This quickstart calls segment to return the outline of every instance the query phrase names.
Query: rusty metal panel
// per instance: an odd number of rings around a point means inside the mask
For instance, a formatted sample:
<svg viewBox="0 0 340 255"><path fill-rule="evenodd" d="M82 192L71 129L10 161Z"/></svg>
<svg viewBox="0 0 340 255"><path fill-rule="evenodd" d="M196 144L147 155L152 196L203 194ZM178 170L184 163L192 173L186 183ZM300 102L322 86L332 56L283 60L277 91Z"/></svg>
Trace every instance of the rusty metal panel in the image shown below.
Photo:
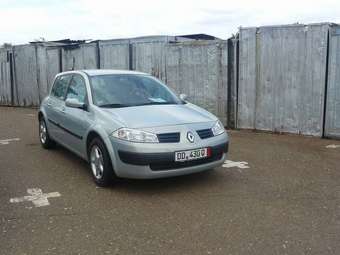
<svg viewBox="0 0 340 255"><path fill-rule="evenodd" d="M60 68L60 48L50 47L37 46L37 57L39 80L39 88L40 98L42 99L47 96L49 92L53 82L55 75L61 71Z"/></svg>
<svg viewBox="0 0 340 255"><path fill-rule="evenodd" d="M239 42L238 38L232 38L228 40L228 64L226 68L229 72L227 74L223 75L223 77L227 77L229 81L228 84L228 124L228 128L236 128L237 124L237 110L238 104L237 106L238 98L238 62L239 46Z"/></svg>
<svg viewBox="0 0 340 255"><path fill-rule="evenodd" d="M63 71L77 70L88 69L97 69L98 67L99 60L98 59L98 54L97 43L88 43L86 44L82 44L75 48L64 48L62 51L62 67Z"/></svg>
<svg viewBox="0 0 340 255"><path fill-rule="evenodd" d="M225 126L227 123L227 88L228 84L227 79L227 73L228 51L227 43L219 41L209 42L197 41L195 42L188 42L172 44L167 44L166 59L166 78L167 84L179 94L184 93L188 95L190 101L213 113L218 116Z"/></svg>
<svg viewBox="0 0 340 255"><path fill-rule="evenodd" d="M246 29L240 29L240 67L238 127L279 132L285 132L318 136L322 136L324 101L324 93L326 66L328 24L316 24L314 25L300 25L265 27Z"/></svg>
<svg viewBox="0 0 340 255"><path fill-rule="evenodd" d="M229 54L228 43L229 42L225 41L217 44L218 56L217 57L219 62L217 67L218 69L218 81L217 94L215 100L217 99L217 111L215 112L224 125L230 127L230 123L229 118L232 121L231 115L233 115L234 108L229 108L229 106L233 104L235 94L228 95L230 91L232 93L236 92L227 88L230 86L229 79L230 78L229 73L230 64L229 61Z"/></svg>
<svg viewBox="0 0 340 255"><path fill-rule="evenodd" d="M252 129L255 128L254 122L255 118L256 85L256 28L251 28L247 29L240 29L239 36L239 76L238 99L238 107L237 127L240 128Z"/></svg>
<svg viewBox="0 0 340 255"><path fill-rule="evenodd" d="M151 42L149 43L136 43L132 44L133 68L135 70L151 74L156 77L166 82L165 56L166 43L162 42Z"/></svg>
<svg viewBox="0 0 340 255"><path fill-rule="evenodd" d="M182 49L180 46L174 45L167 45L166 54L166 81L167 85L175 91L178 95L185 92L184 91L182 77L182 69L180 68L181 58L181 53Z"/></svg>
<svg viewBox="0 0 340 255"><path fill-rule="evenodd" d="M326 106L325 127L325 131L324 133L326 137L340 138L340 26L334 26L330 28L329 47L328 70L328 78L327 95Z"/></svg>
<svg viewBox="0 0 340 255"><path fill-rule="evenodd" d="M46 66L47 64L46 72L46 76L47 88L46 92L48 93L52 87L55 76L60 72L61 72L61 65L60 60L61 50L56 48L52 49L48 48L47 50L46 48Z"/></svg>
<svg viewBox="0 0 340 255"><path fill-rule="evenodd" d="M13 47L14 59L14 96L15 100L14 105L21 106L38 106L40 102L39 94L39 90L37 64L37 59L36 50L35 46L29 45L22 45Z"/></svg>
<svg viewBox="0 0 340 255"><path fill-rule="evenodd" d="M120 69L125 70L129 69L129 41L127 40L112 40L108 41L99 41L100 63L100 68L103 69Z"/></svg>
<svg viewBox="0 0 340 255"><path fill-rule="evenodd" d="M160 35L162 36L146 36L131 38L128 39L130 43L154 43L161 42L165 43L170 41L174 41L176 37L174 36L164 36Z"/></svg>
<svg viewBox="0 0 340 255"><path fill-rule="evenodd" d="M47 92L47 85L46 70L47 66L46 59L46 48L42 46L38 45L36 45L37 63L38 78L39 90L39 95L40 99L42 99L46 96Z"/></svg>
<svg viewBox="0 0 340 255"><path fill-rule="evenodd" d="M2 48L1 50L0 48L0 105L11 105L12 94L11 91L10 67L10 57L11 49L6 49Z"/></svg>

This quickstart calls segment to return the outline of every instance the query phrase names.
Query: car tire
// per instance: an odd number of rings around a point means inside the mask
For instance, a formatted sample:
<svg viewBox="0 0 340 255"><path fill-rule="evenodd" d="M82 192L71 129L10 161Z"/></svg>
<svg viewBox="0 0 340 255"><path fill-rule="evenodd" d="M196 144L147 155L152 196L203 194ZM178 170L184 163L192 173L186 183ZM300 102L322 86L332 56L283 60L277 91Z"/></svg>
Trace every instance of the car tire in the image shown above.
<svg viewBox="0 0 340 255"><path fill-rule="evenodd" d="M39 139L41 144L44 149L51 149L55 147L56 145L56 143L50 138L47 127L45 120L42 116L39 120Z"/></svg>
<svg viewBox="0 0 340 255"><path fill-rule="evenodd" d="M112 165L111 161L110 156L104 143L101 139L96 137L90 143L88 150L88 154L90 167L95 183L99 186L103 187L107 186L113 182L116 178Z"/></svg>

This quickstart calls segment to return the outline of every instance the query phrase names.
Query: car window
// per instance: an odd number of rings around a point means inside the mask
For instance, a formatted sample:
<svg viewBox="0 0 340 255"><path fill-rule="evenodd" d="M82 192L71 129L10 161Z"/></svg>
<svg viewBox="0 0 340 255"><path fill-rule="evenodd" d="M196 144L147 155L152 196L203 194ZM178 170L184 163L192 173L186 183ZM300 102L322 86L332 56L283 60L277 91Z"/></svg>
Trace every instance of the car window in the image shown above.
<svg viewBox="0 0 340 255"><path fill-rule="evenodd" d="M151 104L179 104L180 101L166 86L156 79L150 76L138 75L123 75L100 75L91 77L91 85L94 104L101 106L133 106Z"/></svg>
<svg viewBox="0 0 340 255"><path fill-rule="evenodd" d="M74 75L70 83L70 85L68 89L66 98L69 99L77 99L79 102L84 103L85 103L86 99L86 87L84 79L79 75Z"/></svg>
<svg viewBox="0 0 340 255"><path fill-rule="evenodd" d="M66 91L69 83L72 76L70 75L64 75L57 77L57 78L53 86L51 93L51 95L55 97L63 100L65 96Z"/></svg>

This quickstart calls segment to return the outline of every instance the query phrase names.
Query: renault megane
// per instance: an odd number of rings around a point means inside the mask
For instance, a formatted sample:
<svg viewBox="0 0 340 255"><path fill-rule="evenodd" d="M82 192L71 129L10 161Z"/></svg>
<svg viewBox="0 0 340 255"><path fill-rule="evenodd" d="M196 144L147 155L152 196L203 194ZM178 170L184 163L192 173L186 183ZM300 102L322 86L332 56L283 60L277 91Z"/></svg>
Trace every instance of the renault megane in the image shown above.
<svg viewBox="0 0 340 255"><path fill-rule="evenodd" d="M129 71L107 70L83 70L59 73L55 79L49 95L43 100L39 112L39 135L42 146L47 149L52 148L57 143L65 147L89 162L95 182L101 186L105 186L117 177L134 178L160 178L188 174L215 168L224 163L228 149L228 136L222 123L211 113L193 104L186 101L186 97L183 93L178 97L164 84L156 78L144 73Z"/></svg>

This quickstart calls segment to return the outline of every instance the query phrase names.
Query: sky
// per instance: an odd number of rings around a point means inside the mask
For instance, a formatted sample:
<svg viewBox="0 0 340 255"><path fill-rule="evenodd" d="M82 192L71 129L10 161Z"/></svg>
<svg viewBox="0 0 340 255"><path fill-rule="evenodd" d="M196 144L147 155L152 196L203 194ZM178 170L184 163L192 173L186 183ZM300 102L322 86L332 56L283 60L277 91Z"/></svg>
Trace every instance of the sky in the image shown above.
<svg viewBox="0 0 340 255"><path fill-rule="evenodd" d="M46 40L56 40L68 38L73 39L111 39L153 35L178 35L200 33L206 33L226 40L233 34L237 33L239 27L301 23L305 24L310 23L329 22L340 23L340 0L324 0L320 1L306 0L283 0L279 1L245 0L211 0L207 1L197 0L142 0L138 1L130 0L111 1L97 0L80 0L76 1L66 0L0 0L0 45L4 43L22 44L42 38Z"/></svg>

